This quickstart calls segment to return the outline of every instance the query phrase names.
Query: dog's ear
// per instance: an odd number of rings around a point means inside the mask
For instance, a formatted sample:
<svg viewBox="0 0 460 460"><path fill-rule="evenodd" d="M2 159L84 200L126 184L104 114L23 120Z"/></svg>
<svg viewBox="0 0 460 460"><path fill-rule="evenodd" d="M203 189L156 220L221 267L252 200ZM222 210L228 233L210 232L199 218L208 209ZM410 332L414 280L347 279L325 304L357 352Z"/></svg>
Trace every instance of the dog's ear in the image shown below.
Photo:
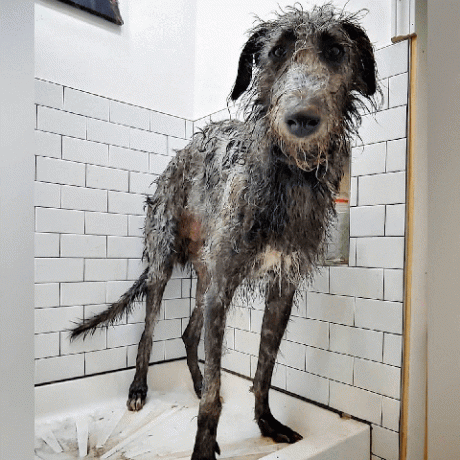
<svg viewBox="0 0 460 460"><path fill-rule="evenodd" d="M358 71L356 77L356 90L366 97L371 97L377 91L377 77L376 66L373 47L365 31L360 27L350 22L345 22L343 26L350 38L354 43L359 55Z"/></svg>
<svg viewBox="0 0 460 460"><path fill-rule="evenodd" d="M253 65L258 63L259 53L262 47L261 39L267 32L266 28L261 28L251 35L251 36L246 43L241 53L239 60L237 77L230 96L231 100L236 101L248 88L251 82Z"/></svg>

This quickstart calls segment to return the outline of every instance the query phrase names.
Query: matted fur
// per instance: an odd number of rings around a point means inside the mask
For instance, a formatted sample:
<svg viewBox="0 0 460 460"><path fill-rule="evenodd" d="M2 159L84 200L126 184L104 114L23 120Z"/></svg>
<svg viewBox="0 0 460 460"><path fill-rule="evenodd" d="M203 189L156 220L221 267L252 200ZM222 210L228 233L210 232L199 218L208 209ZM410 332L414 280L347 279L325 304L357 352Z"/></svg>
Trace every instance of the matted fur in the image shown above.
<svg viewBox="0 0 460 460"><path fill-rule="evenodd" d="M260 21L251 30L240 57L237 79L231 94L232 101L240 98L244 121L228 120L210 124L194 136L186 148L181 149L158 180L155 194L146 200L145 243L144 257L148 268L129 291L103 313L83 322L72 331L72 338L92 332L98 326L112 324L131 308L134 300L146 296L147 308L145 329L139 345L135 376L129 390L128 407L136 411L143 407L147 393L146 380L155 319L160 307L164 289L175 264L192 264L198 275L196 306L183 337L195 390L201 398L193 460L213 460L219 450L216 439L218 418L220 414L220 367L226 312L236 289L243 281L256 286L258 278L265 280L266 307L263 321L258 365L254 380L255 417L263 435L272 437L277 442L295 442L302 437L275 419L270 412L268 394L275 360L290 314L296 286L306 277L310 277L322 258L329 224L334 213L334 202L349 154L349 142L360 122L358 109L361 99L371 99L377 90L375 62L371 43L357 21L358 17L335 9L330 5L314 8L309 12L296 5L276 14L271 21ZM204 381L198 366L197 349L203 324L205 332L205 364Z"/></svg>

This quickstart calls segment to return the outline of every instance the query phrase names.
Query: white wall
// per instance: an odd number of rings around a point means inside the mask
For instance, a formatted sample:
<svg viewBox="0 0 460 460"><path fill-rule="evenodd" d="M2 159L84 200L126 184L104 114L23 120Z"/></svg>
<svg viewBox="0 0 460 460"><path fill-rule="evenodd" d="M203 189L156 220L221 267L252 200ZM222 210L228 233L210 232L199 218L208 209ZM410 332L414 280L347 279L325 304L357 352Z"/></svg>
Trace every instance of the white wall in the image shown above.
<svg viewBox="0 0 460 460"><path fill-rule="evenodd" d="M70 6L51 0L36 0L35 5L36 22L35 27L36 65L36 77L110 98L171 114L189 118L193 116L194 46L195 1L186 0L141 0L120 2L120 8L125 24L121 27Z"/></svg>
<svg viewBox="0 0 460 460"><path fill-rule="evenodd" d="M239 54L247 38L246 31L252 27L256 14L263 20L273 18L272 12L278 10L278 4L282 7L292 4L292 1L261 0L237 0L229 2L210 0L197 0L196 29L196 49L194 99L194 119L198 119L225 107L227 97L231 90L236 76ZM379 48L390 44L390 2L386 0L373 0L371 6L368 0L340 0L333 3L338 7L343 7L347 2L346 10L352 12L365 8L369 8L369 13L362 22L375 46ZM306 9L312 5L326 2L312 1L302 3Z"/></svg>
<svg viewBox="0 0 460 460"><path fill-rule="evenodd" d="M33 100L33 5L27 0L18 0L14 2L1 2L0 9L0 181L0 305L2 318L0 325L0 460L33 458L33 412L34 408L33 385L33 172L34 162L32 136L34 123Z"/></svg>

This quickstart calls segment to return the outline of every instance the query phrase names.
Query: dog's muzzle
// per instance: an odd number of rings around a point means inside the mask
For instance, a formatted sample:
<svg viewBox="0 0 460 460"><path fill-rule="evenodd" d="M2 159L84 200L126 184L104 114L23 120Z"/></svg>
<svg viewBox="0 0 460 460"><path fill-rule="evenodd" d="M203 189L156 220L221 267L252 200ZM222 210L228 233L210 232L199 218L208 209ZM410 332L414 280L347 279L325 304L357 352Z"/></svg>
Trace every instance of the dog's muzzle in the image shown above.
<svg viewBox="0 0 460 460"><path fill-rule="evenodd" d="M290 133L299 138L304 138L310 136L316 132L319 128L321 123L321 119L319 115L313 110L303 110L291 113L290 113L285 116L284 121Z"/></svg>

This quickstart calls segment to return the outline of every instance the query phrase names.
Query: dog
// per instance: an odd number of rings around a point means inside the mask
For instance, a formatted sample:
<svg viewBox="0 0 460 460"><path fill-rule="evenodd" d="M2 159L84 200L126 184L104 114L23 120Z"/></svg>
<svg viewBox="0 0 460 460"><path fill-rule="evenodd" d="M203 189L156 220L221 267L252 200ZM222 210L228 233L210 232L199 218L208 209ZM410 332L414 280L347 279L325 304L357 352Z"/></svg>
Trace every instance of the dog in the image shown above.
<svg viewBox="0 0 460 460"><path fill-rule="evenodd" d="M347 14L328 4L305 12L298 4L277 14L273 20L258 22L251 30L240 55L236 80L230 96L231 101L241 102L244 121L231 119L210 124L194 136L189 144L177 153L158 180L156 192L146 200L145 241L144 257L147 268L128 291L105 311L80 323L71 333L72 338L90 333L102 325L112 324L131 311L136 300L146 298L145 329L139 344L135 375L129 391L127 404L130 410L141 410L147 395L147 375L155 319L160 308L164 289L175 265L192 266L197 274L196 306L183 336L189 367L197 396L201 397L197 422L198 426L192 460L214 460L220 451L216 439L218 421L221 412L220 379L222 349L226 315L236 288L246 281L263 280L266 303L261 333L259 359L254 379L255 419L262 433L275 441L293 443L303 437L275 419L270 410L268 396L275 361L290 315L295 291L301 281L310 278L323 258L327 242L328 227L335 213L334 202L349 156L349 145L360 123L360 109L366 101L373 101L378 88L373 46L358 21L359 15ZM197 349L203 327L205 354L204 379L198 366Z"/></svg>

